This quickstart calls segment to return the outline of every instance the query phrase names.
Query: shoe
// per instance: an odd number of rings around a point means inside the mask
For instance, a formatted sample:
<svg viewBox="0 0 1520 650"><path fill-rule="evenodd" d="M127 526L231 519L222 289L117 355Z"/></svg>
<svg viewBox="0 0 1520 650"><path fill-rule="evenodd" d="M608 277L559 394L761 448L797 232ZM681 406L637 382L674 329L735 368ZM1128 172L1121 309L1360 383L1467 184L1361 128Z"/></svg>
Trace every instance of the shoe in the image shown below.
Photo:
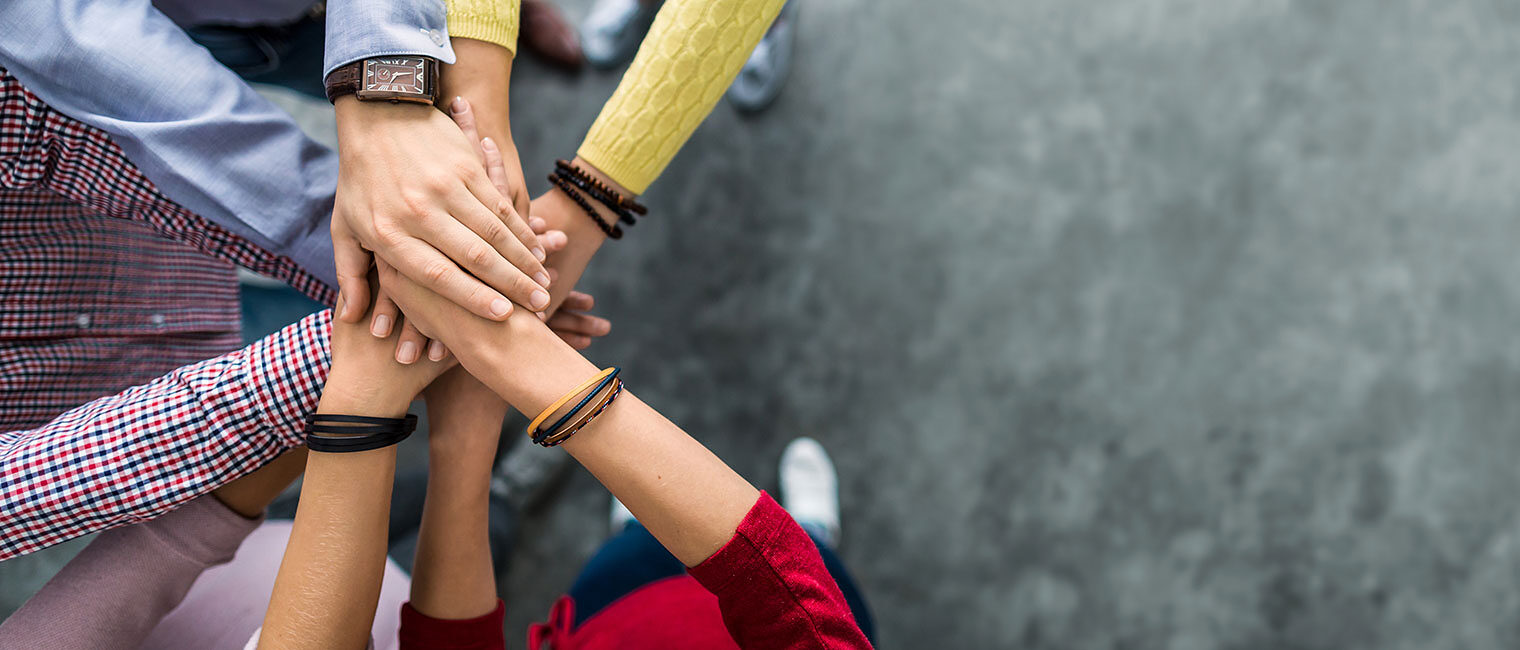
<svg viewBox="0 0 1520 650"><path fill-rule="evenodd" d="M569 455L557 450L543 448L526 441L518 441L497 464L492 473L490 488L491 496L506 503L518 512L528 512L541 503L543 499L566 473L572 462Z"/></svg>
<svg viewBox="0 0 1520 650"><path fill-rule="evenodd" d="M837 474L829 455L817 441L807 437L800 437L788 444L781 457L779 472L782 505L800 525L821 537L832 548L837 548L841 535L841 526Z"/></svg>
<svg viewBox="0 0 1520 650"><path fill-rule="evenodd" d="M642 0L598 0L581 28L582 46L586 60L593 66L604 69L617 66L632 59L654 19L661 3Z"/></svg>
<svg viewBox="0 0 1520 650"><path fill-rule="evenodd" d="M610 518L610 529L614 535L624 530L629 523L636 520L634 516L621 501L613 496L611 505Z"/></svg>
<svg viewBox="0 0 1520 650"><path fill-rule="evenodd" d="M520 39L526 49L550 63L569 71L578 70L585 61L576 33L556 6L548 0L522 0L520 8Z"/></svg>
<svg viewBox="0 0 1520 650"><path fill-rule="evenodd" d="M747 112L757 112L769 106L780 93L789 76L795 40L795 22L798 0L791 0L785 4L768 31L751 54L727 92L730 103L740 110Z"/></svg>

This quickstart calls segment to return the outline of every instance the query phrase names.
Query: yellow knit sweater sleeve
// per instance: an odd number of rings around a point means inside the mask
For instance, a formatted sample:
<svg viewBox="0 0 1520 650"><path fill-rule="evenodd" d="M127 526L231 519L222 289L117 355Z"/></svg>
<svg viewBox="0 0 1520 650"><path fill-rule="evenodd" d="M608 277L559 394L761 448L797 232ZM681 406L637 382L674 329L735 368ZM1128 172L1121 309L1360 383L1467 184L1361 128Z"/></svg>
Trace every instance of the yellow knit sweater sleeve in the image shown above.
<svg viewBox="0 0 1520 650"><path fill-rule="evenodd" d="M447 0L447 24L450 38L466 38L484 41L500 45L515 53L519 27L520 0Z"/></svg>
<svg viewBox="0 0 1520 650"><path fill-rule="evenodd" d="M634 193L644 193L713 108L779 12L786 0L668 0L661 8L636 57L591 128L577 155Z"/></svg>

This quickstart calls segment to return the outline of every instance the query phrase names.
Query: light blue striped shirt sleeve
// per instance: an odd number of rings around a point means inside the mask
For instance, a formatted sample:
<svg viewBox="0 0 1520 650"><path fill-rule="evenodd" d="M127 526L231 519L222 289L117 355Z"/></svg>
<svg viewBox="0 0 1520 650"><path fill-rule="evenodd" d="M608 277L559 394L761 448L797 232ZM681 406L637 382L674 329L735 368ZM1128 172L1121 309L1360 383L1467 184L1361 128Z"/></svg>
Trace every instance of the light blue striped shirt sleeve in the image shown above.
<svg viewBox="0 0 1520 650"><path fill-rule="evenodd" d="M328 229L338 169L336 153L305 136L290 116L259 95L146 0L4 0L0 2L0 65L58 111L104 131L164 194L181 205L267 249L288 257L334 287L336 278ZM441 0L329 0L325 69L372 55L422 54L453 62L446 32L446 8Z"/></svg>

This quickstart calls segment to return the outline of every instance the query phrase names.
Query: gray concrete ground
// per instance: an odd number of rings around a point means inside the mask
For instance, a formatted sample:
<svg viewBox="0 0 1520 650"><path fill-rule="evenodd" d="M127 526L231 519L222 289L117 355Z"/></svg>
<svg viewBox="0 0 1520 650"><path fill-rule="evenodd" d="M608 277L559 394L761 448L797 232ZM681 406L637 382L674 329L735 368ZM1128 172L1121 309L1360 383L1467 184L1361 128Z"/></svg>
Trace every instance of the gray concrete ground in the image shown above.
<svg viewBox="0 0 1520 650"><path fill-rule="evenodd" d="M843 480L845 557L874 603L885 648L1520 648L1520 470L1520 345L1511 336L1520 308L1519 101L1514 70L1520 54L1520 8L1476 0L1012 0L927 3L799 0L801 8L797 75L772 111L747 120L721 105L647 197L654 214L599 259L584 283L616 326L592 357L625 366L630 386L762 486L773 487L775 459L792 435L815 435L834 452ZM531 518L508 580L510 643L550 605L605 534L606 492L578 472L546 511ZM515 135L536 190L551 158L571 153L617 76L590 72L568 80L528 61L519 67L514 94ZM578 17L589 2L564 3Z"/></svg>

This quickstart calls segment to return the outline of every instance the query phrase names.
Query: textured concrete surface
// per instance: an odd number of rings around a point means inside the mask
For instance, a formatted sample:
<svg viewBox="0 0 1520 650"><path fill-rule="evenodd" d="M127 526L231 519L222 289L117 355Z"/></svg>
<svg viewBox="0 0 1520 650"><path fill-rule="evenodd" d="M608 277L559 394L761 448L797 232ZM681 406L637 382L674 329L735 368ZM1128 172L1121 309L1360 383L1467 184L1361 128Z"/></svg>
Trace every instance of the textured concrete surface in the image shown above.
<svg viewBox="0 0 1520 650"><path fill-rule="evenodd" d="M1520 217L1519 8L1480 0L951 0L933 3L799 0L801 8L797 75L771 112L745 119L722 105L647 197L654 214L601 256L584 283L616 326L592 357L625 366L629 385L761 485L774 488L775 459L792 435L814 435L834 451L843 482L845 556L874 604L885 648L1427 649L1520 647L1520 434L1520 345L1511 334L1520 312ZM507 580L510 643L561 592L605 534L606 492L578 472L548 509L533 517ZM519 67L513 98L517 140L536 190L549 160L571 153L617 76L590 72L569 80L527 60ZM590 2L564 3L578 17Z"/></svg>

